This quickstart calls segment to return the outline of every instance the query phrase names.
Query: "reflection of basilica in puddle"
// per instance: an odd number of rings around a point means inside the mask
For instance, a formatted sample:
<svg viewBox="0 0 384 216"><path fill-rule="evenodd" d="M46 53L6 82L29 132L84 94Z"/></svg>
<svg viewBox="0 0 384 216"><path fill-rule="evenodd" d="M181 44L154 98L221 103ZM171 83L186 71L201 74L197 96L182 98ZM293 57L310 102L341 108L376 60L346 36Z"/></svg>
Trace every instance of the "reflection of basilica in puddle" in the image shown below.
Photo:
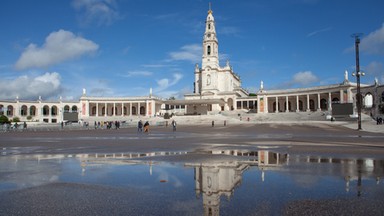
<svg viewBox="0 0 384 216"><path fill-rule="evenodd" d="M206 162L193 162L185 163L184 167L194 169L194 181L195 193L198 198L202 197L204 214L207 215L220 215L220 201L222 197L226 197L229 201L234 194L235 189L239 187L243 180L243 173L251 168L258 170L262 182L268 181L268 172L277 172L292 178L302 178L302 176L313 176L318 179L321 176L332 176L345 182L344 186L347 193L353 185L356 185L357 196L361 195L363 191L363 179L372 179L376 181L376 185L380 183L380 179L384 174L384 161L380 160L364 159L339 159L327 157L326 158L318 156L314 157L309 156L291 155L283 153L277 153L267 150L252 151L242 150L226 150L222 151L212 151L204 152L204 154L211 154L213 159ZM161 162L152 162L163 157L193 154L193 152L153 152L151 153L125 153L61 155L20 155L6 156L15 159L16 164L18 160L35 159L39 162L47 160L61 160L71 158L80 162L82 176L87 175L87 171L90 167L94 167L108 165L116 166L139 165L149 166L149 172L152 176L153 169L157 166L161 166ZM216 160L214 156L223 156Z"/></svg>
<svg viewBox="0 0 384 216"><path fill-rule="evenodd" d="M196 197L203 197L204 215L219 215L221 197L224 196L229 200L233 194L235 189L241 184L243 172L247 170L251 166L258 166L262 171L262 179L264 182L264 168L285 165L288 158L288 154L280 154L262 150L263 151L250 151L252 152L244 151L229 150L225 151L212 151L211 153L216 155L221 154L225 155L240 156L246 158L246 160L224 162L190 163L184 164L188 167L193 167L194 169Z"/></svg>

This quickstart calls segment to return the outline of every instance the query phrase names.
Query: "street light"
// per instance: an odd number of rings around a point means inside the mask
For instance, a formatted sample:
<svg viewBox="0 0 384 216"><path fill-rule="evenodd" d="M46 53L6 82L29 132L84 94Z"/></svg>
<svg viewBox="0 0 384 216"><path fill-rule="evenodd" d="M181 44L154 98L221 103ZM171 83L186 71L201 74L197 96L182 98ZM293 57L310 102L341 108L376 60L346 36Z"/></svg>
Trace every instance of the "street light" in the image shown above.
<svg viewBox="0 0 384 216"><path fill-rule="evenodd" d="M356 60L356 72L352 73L352 76L356 76L357 82L356 104L357 108L358 116L358 130L360 130L362 129L361 124L361 118L362 100L362 96L360 90L360 76L364 76L365 74L364 72L360 71L359 58L359 47L360 39L359 37L363 34L359 33L358 33L351 36L355 38L355 42Z"/></svg>

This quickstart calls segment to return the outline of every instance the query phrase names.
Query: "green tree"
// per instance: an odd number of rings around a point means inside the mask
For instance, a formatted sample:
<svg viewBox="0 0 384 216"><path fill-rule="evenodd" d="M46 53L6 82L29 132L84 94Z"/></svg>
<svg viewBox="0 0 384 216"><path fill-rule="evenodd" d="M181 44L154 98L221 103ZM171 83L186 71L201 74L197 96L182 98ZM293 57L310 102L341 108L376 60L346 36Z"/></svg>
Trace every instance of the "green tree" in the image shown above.
<svg viewBox="0 0 384 216"><path fill-rule="evenodd" d="M5 115L1 115L0 118L0 124L4 124L9 122L8 116L7 118Z"/></svg>
<svg viewBox="0 0 384 216"><path fill-rule="evenodd" d="M14 122L20 122L20 118L19 117L15 117L11 120Z"/></svg>

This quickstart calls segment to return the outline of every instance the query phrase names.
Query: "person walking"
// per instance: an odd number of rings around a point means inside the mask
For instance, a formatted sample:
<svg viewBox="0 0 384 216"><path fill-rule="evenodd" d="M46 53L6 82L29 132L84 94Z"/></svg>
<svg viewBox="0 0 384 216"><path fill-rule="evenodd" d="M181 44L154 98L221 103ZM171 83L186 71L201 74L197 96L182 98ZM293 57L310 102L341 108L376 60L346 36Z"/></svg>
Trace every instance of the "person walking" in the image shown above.
<svg viewBox="0 0 384 216"><path fill-rule="evenodd" d="M174 119L172 122L173 131L176 131L176 121Z"/></svg>
<svg viewBox="0 0 384 216"><path fill-rule="evenodd" d="M138 132L142 132L143 124L141 120L138 122Z"/></svg>
<svg viewBox="0 0 384 216"><path fill-rule="evenodd" d="M149 123L147 120L144 124L144 132L147 133L149 132Z"/></svg>

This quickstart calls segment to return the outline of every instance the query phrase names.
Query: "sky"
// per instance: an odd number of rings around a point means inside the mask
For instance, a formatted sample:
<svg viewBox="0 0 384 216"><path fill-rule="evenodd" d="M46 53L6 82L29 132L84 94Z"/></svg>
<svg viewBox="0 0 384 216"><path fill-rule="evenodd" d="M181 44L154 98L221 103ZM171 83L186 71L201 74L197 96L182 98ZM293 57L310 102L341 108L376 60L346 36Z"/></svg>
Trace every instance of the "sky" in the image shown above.
<svg viewBox="0 0 384 216"><path fill-rule="evenodd" d="M366 75L360 79L362 83L373 84L376 77L380 84L384 84L384 0L368 0L364 1L352 0L254 0L125 0L1 0L0 7L0 99L36 100L41 96L43 100L62 100L77 101L85 88L88 96L117 97L148 96L151 87L154 95L165 99L171 97L182 99L184 94L193 92L194 73L195 63L201 65L203 36L209 3L211 1L219 45L220 64L224 66L227 60L241 79L243 88L252 93L259 91L261 80L265 90L296 88L343 83L345 69L349 72L349 81L356 81L351 75L355 70L356 61L353 33L362 33L360 47L360 68Z"/></svg>

